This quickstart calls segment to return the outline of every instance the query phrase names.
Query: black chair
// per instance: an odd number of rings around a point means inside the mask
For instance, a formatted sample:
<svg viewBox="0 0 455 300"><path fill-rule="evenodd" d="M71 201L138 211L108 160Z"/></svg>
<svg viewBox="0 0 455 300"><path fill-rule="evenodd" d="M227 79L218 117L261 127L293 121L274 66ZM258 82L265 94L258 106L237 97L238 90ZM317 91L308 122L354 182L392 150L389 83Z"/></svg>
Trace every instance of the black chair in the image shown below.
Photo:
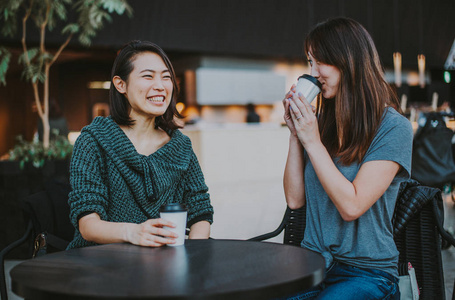
<svg viewBox="0 0 455 300"><path fill-rule="evenodd" d="M413 180L401 183L393 218L394 232L394 239L399 251L399 274L403 276L409 261L415 269L420 292L420 299L445 299L445 292L443 270L441 254L441 246L442 240L455 246L455 239L443 229L443 202L440 189L423 186ZM288 207L281 223L277 229L272 232L248 239L254 241L263 241L277 236L284 230L283 244L299 246L303 238L306 224L306 206L294 211Z"/></svg>
<svg viewBox="0 0 455 300"><path fill-rule="evenodd" d="M74 232L74 228L70 222L69 217L68 195L71 189L69 184L56 181L50 181L46 183L46 190L36 193L25 198L22 207L27 227L23 236L3 249L0 253L0 287L1 299L7 300L7 291L4 268L4 261L6 256L13 250L25 243L33 244L33 251L28 254L33 257L48 253L64 250L72 239Z"/></svg>
<svg viewBox="0 0 455 300"><path fill-rule="evenodd" d="M306 223L306 206L295 210L293 210L287 207L283 218L281 223L278 228L271 232L255 237L248 239L254 241L262 241L270 239L277 236L284 230L283 244L287 244L291 245L300 246L301 241L303 240Z"/></svg>
<svg viewBox="0 0 455 300"><path fill-rule="evenodd" d="M420 185L417 181L411 180L406 182L402 183L398 196L393 219L394 229L394 239L400 253L399 258L399 264L404 266L407 262L411 262L416 271L417 280L421 294L421 299L445 299L445 292L443 268L441 252L442 246L444 244L455 246L455 240L443 227L443 212L444 210L442 197L440 189ZM455 297L455 288L453 294Z"/></svg>

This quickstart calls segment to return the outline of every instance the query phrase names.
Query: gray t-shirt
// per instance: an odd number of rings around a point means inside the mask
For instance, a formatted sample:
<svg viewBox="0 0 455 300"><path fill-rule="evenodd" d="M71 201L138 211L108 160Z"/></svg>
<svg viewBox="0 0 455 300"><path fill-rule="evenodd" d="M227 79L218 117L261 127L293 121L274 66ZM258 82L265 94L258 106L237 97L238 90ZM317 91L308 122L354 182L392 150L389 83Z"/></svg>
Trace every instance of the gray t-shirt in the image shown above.
<svg viewBox="0 0 455 300"><path fill-rule="evenodd" d="M340 172L350 181L354 180L362 164L369 161L385 160L397 162L402 168L381 198L357 220L350 222L344 221L333 203L324 190L307 155L305 155L305 191L307 210L306 228L302 246L322 254L326 260L326 267L330 266L334 259L340 262L357 267L378 269L397 276L398 251L393 239L393 230L391 222L394 210L400 182L410 178L413 132L412 127L409 121L390 106L385 112L384 118L362 162L345 166L338 163L338 158L333 159L335 164Z"/></svg>

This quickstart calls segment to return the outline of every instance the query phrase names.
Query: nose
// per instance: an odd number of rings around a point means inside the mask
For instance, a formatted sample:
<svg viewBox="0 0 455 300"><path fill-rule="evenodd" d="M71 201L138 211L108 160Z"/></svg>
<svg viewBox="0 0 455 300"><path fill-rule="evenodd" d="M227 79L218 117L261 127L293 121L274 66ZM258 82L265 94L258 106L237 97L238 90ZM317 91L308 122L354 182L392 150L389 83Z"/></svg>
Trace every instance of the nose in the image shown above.
<svg viewBox="0 0 455 300"><path fill-rule="evenodd" d="M317 65L313 65L311 68L311 73L310 73L313 77L318 78L319 78L320 75L318 70L316 66Z"/></svg>
<svg viewBox="0 0 455 300"><path fill-rule="evenodd" d="M164 90L164 86L162 80L159 78L157 78L154 80L153 87L156 91L157 90L161 91Z"/></svg>

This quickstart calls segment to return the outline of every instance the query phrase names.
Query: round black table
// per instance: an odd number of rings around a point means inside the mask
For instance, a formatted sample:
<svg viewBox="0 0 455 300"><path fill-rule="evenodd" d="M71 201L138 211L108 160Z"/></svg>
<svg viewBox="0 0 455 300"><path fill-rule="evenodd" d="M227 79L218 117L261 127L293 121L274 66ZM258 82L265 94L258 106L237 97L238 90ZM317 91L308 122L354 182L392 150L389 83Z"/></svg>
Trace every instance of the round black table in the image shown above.
<svg viewBox="0 0 455 300"><path fill-rule="evenodd" d="M185 246L153 248L141 247L128 244L112 244L89 247L50 254L23 262L10 271L13 292L27 299L208 299L270 299L287 295L315 285L322 281L325 271L324 260L321 255L299 247L265 242L210 239L212 240L186 240Z"/></svg>

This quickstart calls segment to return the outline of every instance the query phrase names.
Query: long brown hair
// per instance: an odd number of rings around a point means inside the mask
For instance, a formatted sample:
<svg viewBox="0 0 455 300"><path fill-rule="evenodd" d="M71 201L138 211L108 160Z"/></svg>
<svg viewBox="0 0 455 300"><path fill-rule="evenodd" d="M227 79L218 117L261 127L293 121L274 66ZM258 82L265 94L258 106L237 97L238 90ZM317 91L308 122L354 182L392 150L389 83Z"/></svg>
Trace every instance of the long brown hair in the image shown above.
<svg viewBox="0 0 455 300"><path fill-rule="evenodd" d="M320 95L317 104L317 113L321 138L323 143L332 157L338 157L341 163L347 165L356 161L361 162L367 151L380 125L386 106L391 106L401 113L397 96L385 80L382 66L372 38L367 31L360 23L348 18L335 18L319 24L310 32L305 41L305 52L310 53L319 62L334 66L341 72L341 76L337 93L334 99L323 99Z"/></svg>

